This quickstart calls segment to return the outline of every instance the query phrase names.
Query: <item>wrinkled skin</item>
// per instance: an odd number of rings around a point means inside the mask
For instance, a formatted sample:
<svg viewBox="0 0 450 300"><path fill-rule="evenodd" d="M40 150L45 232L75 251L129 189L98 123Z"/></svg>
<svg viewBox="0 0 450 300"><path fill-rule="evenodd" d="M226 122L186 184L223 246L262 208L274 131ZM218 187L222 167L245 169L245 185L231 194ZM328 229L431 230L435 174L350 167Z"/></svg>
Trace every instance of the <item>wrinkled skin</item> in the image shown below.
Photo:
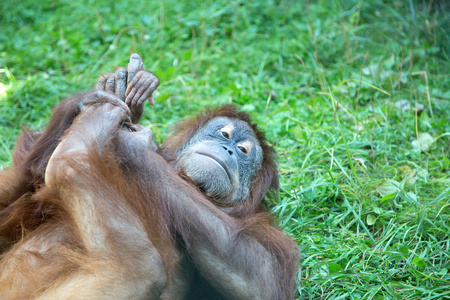
<svg viewBox="0 0 450 300"><path fill-rule="evenodd" d="M237 204L241 200L247 198L249 193L249 185L254 176L261 166L262 160L262 150L251 128L244 122L223 117L219 117L210 121L193 136L185 149L181 149L178 153L177 158L177 168L184 173L193 181L199 185L206 195L224 204L229 205Z"/></svg>
<svg viewBox="0 0 450 300"><path fill-rule="evenodd" d="M159 79L152 73L143 69L143 62L139 55L135 54L132 54L128 65L128 69L120 68L114 73L104 73L99 79L97 85L97 90L102 90L115 95L129 106L131 111L131 118L134 124L142 117L144 101L148 99L151 104L154 105L153 93L159 85Z"/></svg>

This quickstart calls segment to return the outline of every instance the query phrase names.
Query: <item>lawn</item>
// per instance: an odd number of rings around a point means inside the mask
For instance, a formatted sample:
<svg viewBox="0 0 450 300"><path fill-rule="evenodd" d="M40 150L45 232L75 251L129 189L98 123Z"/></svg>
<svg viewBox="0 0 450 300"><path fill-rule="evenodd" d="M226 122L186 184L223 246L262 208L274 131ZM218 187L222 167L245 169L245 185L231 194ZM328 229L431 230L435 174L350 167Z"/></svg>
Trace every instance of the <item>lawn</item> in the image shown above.
<svg viewBox="0 0 450 300"><path fill-rule="evenodd" d="M53 106L70 94L92 89L101 73L126 65L130 54L137 51L143 57L146 68L155 72L162 82L155 96L155 107L149 105L142 124L151 127L158 142L163 140L167 129L174 121L205 106L232 103L251 113L266 132L270 141L278 152L281 187L279 198L270 204L280 226L297 241L302 255L298 278L298 299L450 299L450 143L449 6L444 0L398 1L267 1L205 0L123 1L7 0L0 3L0 166L9 165L13 147L21 125L36 130L45 126Z"/></svg>

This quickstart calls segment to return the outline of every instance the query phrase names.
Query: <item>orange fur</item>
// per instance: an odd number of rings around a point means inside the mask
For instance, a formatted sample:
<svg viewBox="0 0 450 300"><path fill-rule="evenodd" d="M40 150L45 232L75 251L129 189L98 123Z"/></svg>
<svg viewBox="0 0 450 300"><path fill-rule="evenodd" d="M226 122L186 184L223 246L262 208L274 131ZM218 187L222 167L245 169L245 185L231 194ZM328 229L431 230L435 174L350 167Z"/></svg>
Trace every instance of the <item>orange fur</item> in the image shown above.
<svg viewBox="0 0 450 300"><path fill-rule="evenodd" d="M278 281L272 284L278 299L292 299L299 257L296 244L276 227L273 220L266 212L265 198L267 194L276 195L278 188L278 177L274 151L268 144L263 133L252 123L248 114L237 111L233 106L226 106L216 109L209 109L198 116L186 119L178 124L157 154L151 154L154 169L150 169L154 177L140 178L138 167L128 163L133 159L122 153L118 139L111 138L105 152L100 153L90 147L82 160L88 162L88 169L79 166L80 156L65 156L64 163L73 167L81 181L74 184L74 179L68 180L58 179L58 185L74 194L79 193L79 186L83 186L83 190L98 191L95 196L111 216L120 212L142 225L143 230L161 257L164 268L169 276L166 284L190 285L190 278L183 278L184 272L178 263L182 257L178 251L183 248L189 253L191 248L187 238L192 230L201 231L204 239L214 245L215 233L206 226L202 227L193 221L198 216L193 215L181 222L179 217L184 212L166 200L168 191L153 188L163 180L169 181L173 190L182 191L204 209L215 214L230 230L233 246L228 254L220 254L221 249L217 249L220 255L231 255L241 262L242 268L258 263L258 257L252 257L251 252L237 246L244 235L254 239L266 249L276 262L273 272ZM49 160L64 133L68 129L79 112L78 103L85 94L68 99L56 108L49 125L44 133L24 132L15 149L13 167L0 173L0 248L2 254L0 264L0 280L6 298L25 298L46 295L55 291L53 295L68 296L63 294L57 294L55 288L73 278L73 284L81 285L76 276L92 273L107 266L111 272L121 274L117 279L119 283L123 275L117 268L125 266L129 276L140 276L133 272L133 258L121 242L124 236L112 231L107 237L112 253L122 253L119 258L98 260L91 257L82 241L72 209L57 187L44 185L44 174ZM242 199L244 203L227 214L218 208L215 203L203 195L189 180L183 181L169 165L177 150L184 147L195 133L210 120L219 116L242 120L250 125L259 141L264 153L262 167L253 181L249 199ZM205 289L210 289L209 298L218 294L197 274L189 297L208 296ZM15 285L10 294L4 291ZM178 245L180 237L183 241L182 246ZM47 246L49 251L42 251ZM102 282L106 286L110 283Z"/></svg>

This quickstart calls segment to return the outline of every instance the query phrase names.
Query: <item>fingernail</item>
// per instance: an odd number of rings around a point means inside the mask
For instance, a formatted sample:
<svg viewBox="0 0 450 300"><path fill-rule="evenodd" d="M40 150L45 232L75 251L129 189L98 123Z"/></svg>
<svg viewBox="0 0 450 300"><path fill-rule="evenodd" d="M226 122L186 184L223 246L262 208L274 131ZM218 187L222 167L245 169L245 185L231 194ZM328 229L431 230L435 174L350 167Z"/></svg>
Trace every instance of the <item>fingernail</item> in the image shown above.
<svg viewBox="0 0 450 300"><path fill-rule="evenodd" d="M148 100L151 105L154 106L155 102L154 98L152 97L151 96Z"/></svg>

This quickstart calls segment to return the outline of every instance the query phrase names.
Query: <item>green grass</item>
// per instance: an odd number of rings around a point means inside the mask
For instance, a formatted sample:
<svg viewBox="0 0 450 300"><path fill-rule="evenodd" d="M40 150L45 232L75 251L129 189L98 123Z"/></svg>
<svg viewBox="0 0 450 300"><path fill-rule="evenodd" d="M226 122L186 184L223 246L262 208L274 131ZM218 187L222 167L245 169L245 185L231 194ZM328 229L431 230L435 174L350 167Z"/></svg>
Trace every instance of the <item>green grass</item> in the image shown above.
<svg viewBox="0 0 450 300"><path fill-rule="evenodd" d="M54 105L68 95L93 88L97 77L115 66L126 65L129 55L135 51L141 54L148 69L153 70L161 79L154 108L148 107L143 125L151 125L157 141L163 140L167 127L182 116L193 113L205 106L232 102L253 115L265 130L278 152L281 183L280 198L272 206L281 226L298 241L302 256L299 278L298 298L306 299L450 299L450 147L449 32L448 5L443 1L412 1L412 10L409 1L228 1L224 0L156 1L105 1L1 1L0 7L0 165L7 165L21 124L33 129L44 127ZM403 111L394 105L402 99L411 109ZM420 149L415 148L412 143L420 137Z"/></svg>

